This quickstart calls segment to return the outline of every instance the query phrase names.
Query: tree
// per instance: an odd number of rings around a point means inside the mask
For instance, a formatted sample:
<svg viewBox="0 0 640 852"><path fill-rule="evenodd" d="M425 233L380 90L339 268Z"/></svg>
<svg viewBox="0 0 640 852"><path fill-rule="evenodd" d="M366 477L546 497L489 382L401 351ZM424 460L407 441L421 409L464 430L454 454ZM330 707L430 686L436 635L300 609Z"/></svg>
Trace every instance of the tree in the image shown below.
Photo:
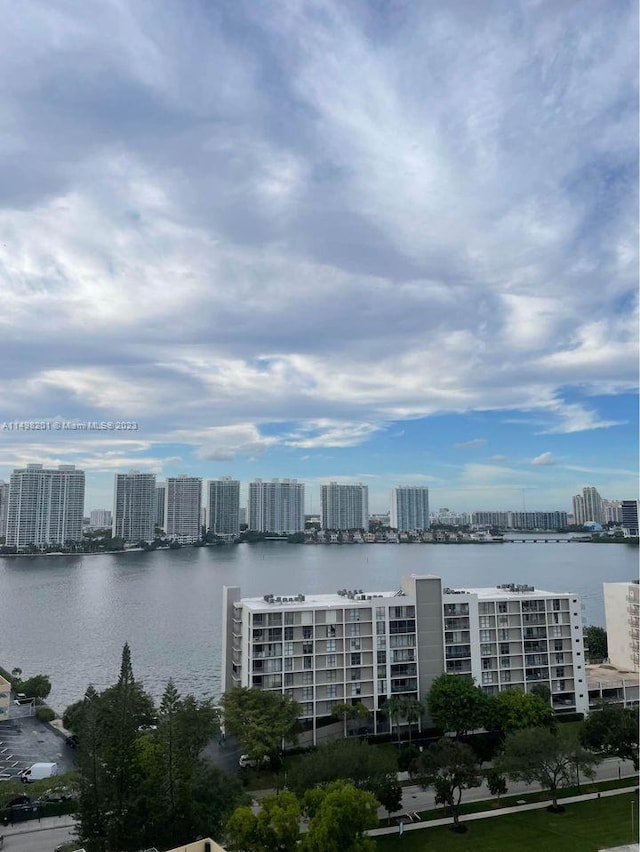
<svg viewBox="0 0 640 852"><path fill-rule="evenodd" d="M583 631L585 655L588 663L602 663L608 656L608 647L607 634L604 628L596 626L587 626Z"/></svg>
<svg viewBox="0 0 640 852"><path fill-rule="evenodd" d="M372 747L356 739L340 741L321 746L314 751L300 757L289 769L287 782L290 790L302 797L307 790L318 785L324 785L336 780L342 780L352 783L359 788L368 790L377 795L377 791L384 785L387 776L396 774L397 770L395 755L389 751Z"/></svg>
<svg viewBox="0 0 640 852"><path fill-rule="evenodd" d="M404 707L402 698L399 696L392 696L386 700L380 709L383 714L389 719L391 730L395 722L398 742L400 740L400 726L399 721L402 716L402 714Z"/></svg>
<svg viewBox="0 0 640 852"><path fill-rule="evenodd" d="M423 703L416 698L405 698L403 701L403 706L401 714L403 718L405 718L409 727L409 743L412 739L412 726L420 721L425 712L425 707Z"/></svg>
<svg viewBox="0 0 640 852"><path fill-rule="evenodd" d="M545 683L537 683L532 686L530 691L532 695L536 695L542 699L546 704L550 705L551 693L549 686Z"/></svg>
<svg viewBox="0 0 640 852"><path fill-rule="evenodd" d="M445 673L434 680L429 691L427 704L430 716L435 725L445 731L454 732L457 739L472 730L482 727L484 719L487 698L481 690L474 684L472 680L464 677Z"/></svg>
<svg viewBox="0 0 640 852"><path fill-rule="evenodd" d="M390 774L385 776L381 784L375 789L374 794L380 803L386 810L389 820L391 812L396 811L402 808L402 800L403 792L402 787L397 779L397 774Z"/></svg>
<svg viewBox="0 0 640 852"><path fill-rule="evenodd" d="M639 727L640 717L638 708L626 708L610 703L604 703L601 708L590 713L582 726L581 735L581 743L589 749L600 752L606 755L633 761L634 768L637 772L639 768Z"/></svg>
<svg viewBox="0 0 640 852"><path fill-rule="evenodd" d="M488 697L485 714L485 725L488 730L497 730L505 734L511 732L528 728L553 727L556 722L552 708L538 695L522 692L516 689L509 689Z"/></svg>
<svg viewBox="0 0 640 852"><path fill-rule="evenodd" d="M30 678L21 682L20 687L20 691L24 693L29 698L34 698L40 700L46 699L50 693L51 689L51 683L49 677L43 674L37 674Z"/></svg>
<svg viewBox="0 0 640 852"><path fill-rule="evenodd" d="M343 736L346 740L347 734L347 722L351 720L368 718L371 714L368 708L360 702L354 704L343 703L335 705L332 709L332 714L335 718L342 719L343 723Z"/></svg>
<svg viewBox="0 0 640 852"><path fill-rule="evenodd" d="M294 794L287 792L282 792L277 795L265 796L261 801L260 811L255 815L249 807L238 807L231 816L226 829L230 842L230 849L251 852L296 852L300 835L300 820L301 814L300 805Z"/></svg>
<svg viewBox="0 0 640 852"><path fill-rule="evenodd" d="M281 753L283 742L295 742L297 720L303 711L300 705L288 696L252 688L236 687L222 696L221 702L223 707L226 730L236 737L244 751L253 759L260 761L267 757L277 762Z"/></svg>
<svg viewBox="0 0 640 852"><path fill-rule="evenodd" d="M325 788L309 791L304 800L304 807L310 819L307 833L303 837L299 849L303 852L375 852L375 842L366 836L364 832L378 825L377 809L379 804L370 792L358 789L351 785L338 781Z"/></svg>
<svg viewBox="0 0 640 852"><path fill-rule="evenodd" d="M486 780L489 791L492 795L497 797L498 804L499 804L501 795L505 795L508 790L505 777L496 767L489 769L486 775Z"/></svg>
<svg viewBox="0 0 640 852"><path fill-rule="evenodd" d="M552 800L552 808L558 811L557 796L559 789L576 783L579 771L588 778L593 778L595 774L595 767L599 760L597 756L579 747L577 749L575 738L567 729L560 727L557 731L546 728L531 728L515 731L509 734L506 739L503 753L497 763L497 768L513 780L521 780L529 784L535 781L550 792Z"/></svg>
<svg viewBox="0 0 640 852"><path fill-rule="evenodd" d="M482 777L473 752L469 746L456 740L442 738L420 754L417 760L414 776L417 782L422 788L433 787L436 794L436 802L449 805L455 830L462 830L459 821L459 807L464 789L480 786Z"/></svg>

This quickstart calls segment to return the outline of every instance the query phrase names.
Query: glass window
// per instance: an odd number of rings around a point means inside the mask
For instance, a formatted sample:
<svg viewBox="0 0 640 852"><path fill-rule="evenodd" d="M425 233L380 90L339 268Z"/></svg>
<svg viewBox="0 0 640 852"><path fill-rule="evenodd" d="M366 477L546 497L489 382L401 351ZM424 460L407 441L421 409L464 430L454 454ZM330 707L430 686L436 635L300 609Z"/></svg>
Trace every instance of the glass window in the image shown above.
<svg viewBox="0 0 640 852"><path fill-rule="evenodd" d="M293 640L294 636L294 631L293 627L285 627L284 632L284 639L287 640Z"/></svg>
<svg viewBox="0 0 640 852"><path fill-rule="evenodd" d="M386 618L385 617L385 607L376 607L376 618L377 620Z"/></svg>
<svg viewBox="0 0 640 852"><path fill-rule="evenodd" d="M326 679L328 683L332 683L336 682L337 676L337 672L333 669L331 670L327 670L326 675Z"/></svg>
<svg viewBox="0 0 640 852"><path fill-rule="evenodd" d="M309 685L313 683L313 671L304 671L302 675L302 681L303 685Z"/></svg>
<svg viewBox="0 0 640 852"><path fill-rule="evenodd" d="M327 639L326 642L326 650L327 652L331 652L336 650L336 640L334 639Z"/></svg>
<svg viewBox="0 0 640 852"><path fill-rule="evenodd" d="M313 627L311 626L303 626L303 639L311 639L313 635Z"/></svg>
<svg viewBox="0 0 640 852"><path fill-rule="evenodd" d="M326 657L326 668L335 668L337 665L337 654L327 654Z"/></svg>
<svg viewBox="0 0 640 852"><path fill-rule="evenodd" d="M311 669L312 667L313 658L310 656L307 656L303 657L303 668L306 669Z"/></svg>
<svg viewBox="0 0 640 852"><path fill-rule="evenodd" d="M359 653L352 653L350 656L350 662L351 666L360 666L361 664L361 654Z"/></svg>
<svg viewBox="0 0 640 852"><path fill-rule="evenodd" d="M293 656L294 654L294 646L295 648L294 642L285 642L284 645L284 655L287 656Z"/></svg>
<svg viewBox="0 0 640 852"><path fill-rule="evenodd" d="M313 625L313 611L303 611L301 614L301 625Z"/></svg>
<svg viewBox="0 0 640 852"><path fill-rule="evenodd" d="M327 692L327 698L331 698L332 699L337 698L337 685L333 684L328 684L326 688Z"/></svg>

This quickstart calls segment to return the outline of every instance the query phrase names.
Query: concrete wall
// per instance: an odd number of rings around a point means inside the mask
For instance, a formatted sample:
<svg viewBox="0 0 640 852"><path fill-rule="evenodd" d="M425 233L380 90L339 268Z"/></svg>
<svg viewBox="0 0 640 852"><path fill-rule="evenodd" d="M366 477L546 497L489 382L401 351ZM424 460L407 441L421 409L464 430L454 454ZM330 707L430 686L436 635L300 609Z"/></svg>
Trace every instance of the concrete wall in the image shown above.
<svg viewBox="0 0 640 852"><path fill-rule="evenodd" d="M627 599L631 596L638 598L638 586L630 583L603 583L609 661L620 670L633 671L638 671L638 666L633 654L632 641L632 633L635 632L637 638L637 626L632 626L632 620L629 610L632 606ZM635 610L637 618L638 609L636 605Z"/></svg>
<svg viewBox="0 0 640 852"><path fill-rule="evenodd" d="M0 677L0 720L8 718L9 713L10 701L11 686L8 680L1 676Z"/></svg>
<svg viewBox="0 0 640 852"><path fill-rule="evenodd" d="M424 702L434 680L444 672L444 641L442 595L441 578L430 575L419 575L413 574L402 579L402 588L405 593L415 599L416 609L416 623L418 658L419 662L418 673L419 696Z"/></svg>

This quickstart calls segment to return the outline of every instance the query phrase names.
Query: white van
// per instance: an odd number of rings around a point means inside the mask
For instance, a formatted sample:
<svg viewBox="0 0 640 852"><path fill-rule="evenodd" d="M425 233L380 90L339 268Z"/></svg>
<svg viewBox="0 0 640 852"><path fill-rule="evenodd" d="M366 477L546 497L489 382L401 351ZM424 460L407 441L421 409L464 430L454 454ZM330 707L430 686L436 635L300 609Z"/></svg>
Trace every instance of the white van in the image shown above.
<svg viewBox="0 0 640 852"><path fill-rule="evenodd" d="M29 783L58 775L58 763L43 763L36 763L21 772L20 776L23 783Z"/></svg>

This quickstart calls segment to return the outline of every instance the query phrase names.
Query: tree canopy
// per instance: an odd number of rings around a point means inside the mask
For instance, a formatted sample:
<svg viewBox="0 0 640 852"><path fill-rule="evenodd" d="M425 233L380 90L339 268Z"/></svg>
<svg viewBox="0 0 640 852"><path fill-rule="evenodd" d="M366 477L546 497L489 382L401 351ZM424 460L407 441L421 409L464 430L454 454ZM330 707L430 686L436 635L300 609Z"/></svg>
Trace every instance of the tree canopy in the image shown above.
<svg viewBox="0 0 640 852"><path fill-rule="evenodd" d="M379 803L371 793L340 781L335 781L323 789L317 788L308 792L304 799L304 808L309 817L308 831L303 837L299 849L303 852L375 852L375 842L364 834L366 830L376 827L378 823L377 811Z"/></svg>
<svg viewBox="0 0 640 852"><path fill-rule="evenodd" d="M590 713L583 725L581 732L581 740L584 746L588 748L603 754L633 761L635 771L639 770L639 734L640 712L638 708L624 708L618 705L605 703L600 710L596 710Z"/></svg>
<svg viewBox="0 0 640 852"><path fill-rule="evenodd" d="M512 732L506 738L503 752L496 764L496 768L514 780L520 780L530 783L536 781L551 794L554 808L557 808L557 793L560 788L572 785L578 781L580 772L590 779L595 775L595 767L600 760L597 756L581 747L575 734L570 730L561 726L556 731L545 728L530 728Z"/></svg>
<svg viewBox="0 0 640 852"><path fill-rule="evenodd" d="M227 825L228 845L230 850L241 852L296 852L300 835L300 825L301 809L297 797L289 792L282 792L277 795L265 796L261 801L260 811L255 815L250 807L245 806L235 809Z"/></svg>
<svg viewBox="0 0 640 852"><path fill-rule="evenodd" d="M556 722L554 713L550 705L538 695L514 689L509 689L488 697L485 707L485 725L488 730L496 730L505 734L518 730L540 727L553 727Z"/></svg>
<svg viewBox="0 0 640 852"><path fill-rule="evenodd" d="M436 795L436 802L448 805L456 828L459 823L459 807L463 790L481 785L482 776L472 749L464 743L446 738L442 738L420 754L416 762L413 776L418 784L425 789L432 786Z"/></svg>
<svg viewBox="0 0 640 852"><path fill-rule="evenodd" d="M301 706L288 695L253 688L237 687L223 695L221 701L223 708L226 731L236 737L244 751L253 759L259 761L269 758L276 761L281 754L283 742L295 742L296 737L297 721L302 712Z"/></svg>
<svg viewBox="0 0 640 852"><path fill-rule="evenodd" d="M602 663L608 656L608 643L606 630L604 628L591 625L583 629L585 655L588 663Z"/></svg>
<svg viewBox="0 0 640 852"><path fill-rule="evenodd" d="M428 694L428 709L433 723L444 731L454 732L459 737L470 731L483 727L487 698L481 690L472 680L461 676L444 673L434 680Z"/></svg>

